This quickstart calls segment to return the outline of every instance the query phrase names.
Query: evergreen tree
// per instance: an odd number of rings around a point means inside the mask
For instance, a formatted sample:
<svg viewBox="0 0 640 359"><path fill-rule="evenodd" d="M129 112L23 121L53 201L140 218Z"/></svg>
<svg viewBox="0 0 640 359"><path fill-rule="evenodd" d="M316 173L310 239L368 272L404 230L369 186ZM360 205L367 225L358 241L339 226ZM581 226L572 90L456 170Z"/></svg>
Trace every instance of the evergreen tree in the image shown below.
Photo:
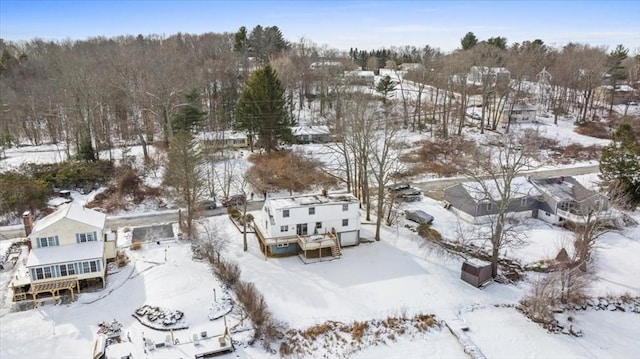
<svg viewBox="0 0 640 359"><path fill-rule="evenodd" d="M617 128L614 134L612 143L603 149L600 161L600 167L601 175L608 189L612 199L622 203L623 206L633 208L640 204L640 144L637 139L632 127L629 123L624 123Z"/></svg>
<svg viewBox="0 0 640 359"><path fill-rule="evenodd" d="M618 45L607 57L608 68L608 72L610 76L611 82L611 89L609 105L609 116L611 116L615 99L615 95L616 85L622 80L626 79L626 73L623 65L622 64L624 60L628 57L628 50L622 45Z"/></svg>
<svg viewBox="0 0 640 359"><path fill-rule="evenodd" d="M379 81L376 87L376 91L382 95L383 97L382 102L383 100L383 104L386 104L386 101L390 96L396 89L396 85L392 80L389 75L386 75Z"/></svg>
<svg viewBox="0 0 640 359"><path fill-rule="evenodd" d="M194 89L185 95L186 102L173 117L172 122L172 128L175 133L185 131L183 132L193 133L202 128L207 114L202 109L202 104L200 100L200 96L197 90Z"/></svg>
<svg viewBox="0 0 640 359"><path fill-rule="evenodd" d="M233 51L243 54L246 52L247 48L247 30L245 26L241 26L238 31L234 35Z"/></svg>
<svg viewBox="0 0 640 359"><path fill-rule="evenodd" d="M507 39L504 37L491 37L485 42L490 45L494 46L502 50L506 50L507 43Z"/></svg>
<svg viewBox="0 0 640 359"><path fill-rule="evenodd" d="M267 65L263 68L253 72L245 84L236 107L236 113L234 129L247 131L250 138L252 151L254 144L254 135L258 137L261 145L268 153L277 148L279 142L291 143L291 114L288 109L284 88L272 66Z"/></svg>
<svg viewBox="0 0 640 359"><path fill-rule="evenodd" d="M468 32L461 40L461 45L463 50L467 50L472 48L473 47L478 43L478 39L477 38L474 34L473 32Z"/></svg>

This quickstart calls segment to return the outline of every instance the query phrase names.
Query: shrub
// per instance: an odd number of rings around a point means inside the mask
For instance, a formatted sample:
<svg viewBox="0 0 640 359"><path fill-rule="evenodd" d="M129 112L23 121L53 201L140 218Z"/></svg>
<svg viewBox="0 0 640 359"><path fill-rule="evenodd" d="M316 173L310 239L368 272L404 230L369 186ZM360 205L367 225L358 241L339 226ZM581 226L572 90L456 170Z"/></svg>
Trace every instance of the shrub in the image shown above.
<svg viewBox="0 0 640 359"><path fill-rule="evenodd" d="M140 242L133 242L130 247L131 250L140 250L142 247L142 243Z"/></svg>
<svg viewBox="0 0 640 359"><path fill-rule="evenodd" d="M229 286L234 286L238 282L240 275L240 270L239 266L235 263L225 260L221 260L216 262L214 266L214 272L222 282Z"/></svg>
<svg viewBox="0 0 640 359"><path fill-rule="evenodd" d="M442 237L440 233L436 230L431 227L430 224L424 223L423 223L419 225L417 229L417 233L422 237L428 240L435 241L441 241Z"/></svg>
<svg viewBox="0 0 640 359"><path fill-rule="evenodd" d="M236 220L240 219L240 218L242 215L239 209L235 207L228 207L227 210L228 215L233 219Z"/></svg>
<svg viewBox="0 0 640 359"><path fill-rule="evenodd" d="M354 321L354 322L351 329L352 340L360 342L363 337L365 333L369 326L369 322L362 322Z"/></svg>
<svg viewBox="0 0 640 359"><path fill-rule="evenodd" d="M553 279L549 278L541 278L534 282L529 294L524 297L520 302L521 306L517 308L522 311L525 315L533 321L538 323L547 324L551 323L554 319L553 314L552 307L557 304L558 298L559 297Z"/></svg>
<svg viewBox="0 0 640 359"><path fill-rule="evenodd" d="M577 126L574 130L575 132L586 136L598 138L603 139L611 139L611 126L603 122L597 121L589 121Z"/></svg>

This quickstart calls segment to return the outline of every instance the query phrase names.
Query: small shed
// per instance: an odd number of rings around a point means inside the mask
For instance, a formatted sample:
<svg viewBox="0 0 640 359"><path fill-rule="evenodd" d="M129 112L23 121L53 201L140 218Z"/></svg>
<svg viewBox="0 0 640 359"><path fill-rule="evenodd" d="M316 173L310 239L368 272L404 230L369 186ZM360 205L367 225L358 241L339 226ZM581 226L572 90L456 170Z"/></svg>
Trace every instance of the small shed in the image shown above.
<svg viewBox="0 0 640 359"><path fill-rule="evenodd" d="M483 262L470 261L466 260L468 261L463 262L461 270L461 279L466 282L476 287L480 287L484 284L491 280L492 276L492 270L491 265Z"/></svg>

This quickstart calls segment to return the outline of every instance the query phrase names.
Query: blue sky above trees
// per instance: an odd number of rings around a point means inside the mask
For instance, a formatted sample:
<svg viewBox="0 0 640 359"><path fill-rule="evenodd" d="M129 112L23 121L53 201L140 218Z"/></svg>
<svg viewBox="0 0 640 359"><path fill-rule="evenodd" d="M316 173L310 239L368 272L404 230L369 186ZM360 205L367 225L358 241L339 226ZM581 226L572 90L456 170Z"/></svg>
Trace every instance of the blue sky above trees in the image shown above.
<svg viewBox="0 0 640 359"><path fill-rule="evenodd" d="M361 49L411 45L420 47L427 44L449 51L460 46L460 38L468 31L474 32L480 40L495 36L505 36L510 43L540 38L548 45L561 46L570 41L608 46L610 50L620 43L630 49L631 54L640 53L640 2L635 1L293 1L50 1L0 0L0 38L13 41L28 40L37 37L47 40L80 39L96 36L138 35L159 34L170 35L175 33L234 32L243 25L250 29L255 25L278 26L287 40L296 42L303 36L318 44L345 50L354 47Z"/></svg>

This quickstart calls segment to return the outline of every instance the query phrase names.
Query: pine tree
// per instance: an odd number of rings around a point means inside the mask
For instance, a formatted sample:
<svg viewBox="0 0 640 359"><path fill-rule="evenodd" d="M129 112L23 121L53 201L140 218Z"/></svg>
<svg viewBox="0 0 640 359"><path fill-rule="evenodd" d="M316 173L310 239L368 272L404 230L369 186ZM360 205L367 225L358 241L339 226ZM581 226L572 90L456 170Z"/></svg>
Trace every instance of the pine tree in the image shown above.
<svg viewBox="0 0 640 359"><path fill-rule="evenodd" d="M467 50L472 48L473 47L478 43L478 39L477 38L474 34L473 32L468 32L461 40L461 45L463 50Z"/></svg>
<svg viewBox="0 0 640 359"><path fill-rule="evenodd" d="M253 72L245 84L236 108L236 113L234 129L247 131L250 138L252 151L254 144L254 136L258 136L261 146L268 152L277 149L279 142L291 143L291 114L285 98L285 90L273 68L268 65L263 68Z"/></svg>
<svg viewBox="0 0 640 359"><path fill-rule="evenodd" d="M392 80L389 75L386 75L379 81L377 86L376 87L376 91L382 95L383 97L382 102L383 100L383 104L386 104L386 101L390 96L396 89L396 85L395 84Z"/></svg>
<svg viewBox="0 0 640 359"><path fill-rule="evenodd" d="M189 133L193 133L202 128L207 113L202 110L202 104L200 100L200 96L197 90L193 89L192 91L185 95L186 102L173 117L172 122L172 128L175 133L183 131Z"/></svg>
<svg viewBox="0 0 640 359"><path fill-rule="evenodd" d="M603 149L600 161L600 167L601 175L609 191L611 199L618 200L625 207L633 208L640 204L640 145L631 125L626 122L617 128L613 136L613 142Z"/></svg>

